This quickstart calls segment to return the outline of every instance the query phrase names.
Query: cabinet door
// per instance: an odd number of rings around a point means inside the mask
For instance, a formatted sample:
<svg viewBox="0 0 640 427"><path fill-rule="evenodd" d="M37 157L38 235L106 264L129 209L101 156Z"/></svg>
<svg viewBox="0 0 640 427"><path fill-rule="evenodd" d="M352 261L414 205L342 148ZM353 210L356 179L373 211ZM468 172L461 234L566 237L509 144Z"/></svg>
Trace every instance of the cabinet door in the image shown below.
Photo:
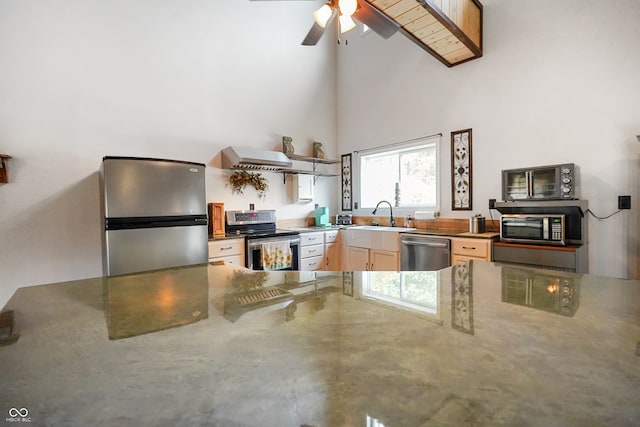
<svg viewBox="0 0 640 427"><path fill-rule="evenodd" d="M371 250L370 255L370 270L377 271L398 271L398 261L399 257L397 252L382 250Z"/></svg>
<svg viewBox="0 0 640 427"><path fill-rule="evenodd" d="M341 271L340 260L340 245L336 243L328 245L325 246L325 257L326 261L325 270L330 271Z"/></svg>
<svg viewBox="0 0 640 427"><path fill-rule="evenodd" d="M348 250L347 256L348 270L353 271L365 271L369 270L369 249L362 248L356 247L348 247L347 252Z"/></svg>

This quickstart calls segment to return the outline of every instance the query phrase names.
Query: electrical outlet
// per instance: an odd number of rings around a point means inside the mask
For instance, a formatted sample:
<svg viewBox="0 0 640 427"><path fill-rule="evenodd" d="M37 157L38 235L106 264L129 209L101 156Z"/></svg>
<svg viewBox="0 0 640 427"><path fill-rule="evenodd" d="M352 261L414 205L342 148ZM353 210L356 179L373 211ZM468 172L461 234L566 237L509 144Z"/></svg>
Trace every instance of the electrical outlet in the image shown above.
<svg viewBox="0 0 640 427"><path fill-rule="evenodd" d="M618 196L618 209L631 209L631 198L630 194L625 196Z"/></svg>
<svg viewBox="0 0 640 427"><path fill-rule="evenodd" d="M495 209L495 207L496 199L489 199L489 209Z"/></svg>

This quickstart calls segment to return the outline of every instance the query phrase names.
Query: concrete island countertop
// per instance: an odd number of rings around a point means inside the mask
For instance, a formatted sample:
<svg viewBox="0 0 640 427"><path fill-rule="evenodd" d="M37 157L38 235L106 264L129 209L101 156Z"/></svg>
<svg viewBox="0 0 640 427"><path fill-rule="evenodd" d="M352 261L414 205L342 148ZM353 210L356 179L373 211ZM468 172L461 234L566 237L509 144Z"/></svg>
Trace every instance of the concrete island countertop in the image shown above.
<svg viewBox="0 0 640 427"><path fill-rule="evenodd" d="M227 264L203 265L106 278L98 278L18 289L2 312L14 311L13 338L0 347L0 410L6 418L20 418L25 408L32 425L75 425L356 426L374 425L396 426L595 425L636 426L640 424L640 282L471 261L436 272L255 272Z"/></svg>

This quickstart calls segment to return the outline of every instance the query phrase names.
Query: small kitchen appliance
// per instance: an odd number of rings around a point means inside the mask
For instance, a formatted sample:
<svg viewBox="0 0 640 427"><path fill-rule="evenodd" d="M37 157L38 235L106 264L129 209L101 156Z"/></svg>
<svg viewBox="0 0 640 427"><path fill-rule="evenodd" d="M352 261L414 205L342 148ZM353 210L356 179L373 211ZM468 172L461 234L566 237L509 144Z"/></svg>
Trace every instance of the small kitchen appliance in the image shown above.
<svg viewBox="0 0 640 427"><path fill-rule="evenodd" d="M496 202L495 207L501 213L500 228L500 240L507 242L560 246L565 245L582 245L587 243L587 230L588 222L585 217L589 203L585 200L557 200L555 201L518 201Z"/></svg>
<svg viewBox="0 0 640 427"><path fill-rule="evenodd" d="M578 199L577 179L578 169L574 163L505 170L502 171L502 197L504 201L531 200L571 200Z"/></svg>
<svg viewBox="0 0 640 427"><path fill-rule="evenodd" d="M321 207L319 206L315 208L315 225L318 226L330 226L329 215L328 208L323 206Z"/></svg>
<svg viewBox="0 0 640 427"><path fill-rule="evenodd" d="M336 224L339 225L352 225L352 214L344 213L339 213L337 216L336 220Z"/></svg>
<svg viewBox="0 0 640 427"><path fill-rule="evenodd" d="M503 214L501 217L501 223L500 236L502 241L521 242L554 245L565 245L565 215L519 214Z"/></svg>
<svg viewBox="0 0 640 427"><path fill-rule="evenodd" d="M479 214L478 214L471 218L470 217L469 232L474 234L483 233L486 231L486 222L484 217L483 217Z"/></svg>

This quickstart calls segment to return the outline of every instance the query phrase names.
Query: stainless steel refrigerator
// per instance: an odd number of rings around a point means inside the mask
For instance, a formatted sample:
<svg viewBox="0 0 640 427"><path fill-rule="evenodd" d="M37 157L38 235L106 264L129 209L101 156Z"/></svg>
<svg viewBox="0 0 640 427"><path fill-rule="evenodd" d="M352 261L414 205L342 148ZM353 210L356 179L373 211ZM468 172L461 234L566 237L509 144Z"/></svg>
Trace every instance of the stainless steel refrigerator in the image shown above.
<svg viewBox="0 0 640 427"><path fill-rule="evenodd" d="M104 222L103 255L104 274L110 276L173 267L206 263L208 259L208 235L205 188L205 164L159 159L108 156L103 158L100 173L103 218Z"/></svg>

